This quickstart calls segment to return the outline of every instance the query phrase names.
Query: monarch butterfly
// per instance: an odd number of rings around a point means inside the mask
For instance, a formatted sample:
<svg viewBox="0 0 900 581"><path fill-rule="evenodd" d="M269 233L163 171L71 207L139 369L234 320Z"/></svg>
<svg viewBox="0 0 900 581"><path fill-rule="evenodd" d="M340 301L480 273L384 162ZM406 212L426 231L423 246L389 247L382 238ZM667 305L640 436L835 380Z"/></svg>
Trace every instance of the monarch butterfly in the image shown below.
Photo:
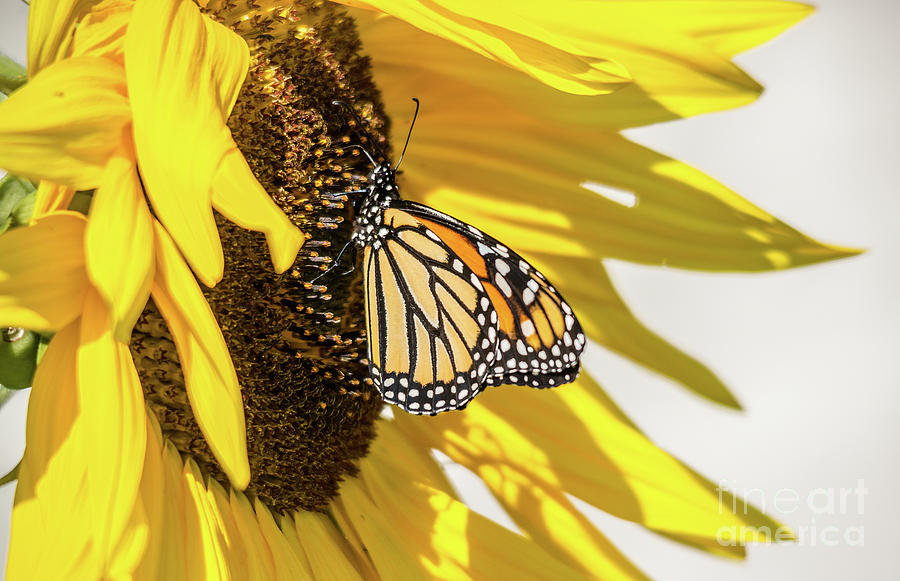
<svg viewBox="0 0 900 581"><path fill-rule="evenodd" d="M474 227L423 204L399 198L394 166L377 162L361 148L373 166L364 189L348 192L362 195L354 204L355 220L350 243L364 250L362 262L370 376L385 401L414 414L432 414L462 409L486 387L507 383L545 389L574 381L579 371L579 358L585 346L585 336L571 308L540 272L508 247ZM352 112L350 106L334 101ZM333 265L338 263L346 245Z"/></svg>

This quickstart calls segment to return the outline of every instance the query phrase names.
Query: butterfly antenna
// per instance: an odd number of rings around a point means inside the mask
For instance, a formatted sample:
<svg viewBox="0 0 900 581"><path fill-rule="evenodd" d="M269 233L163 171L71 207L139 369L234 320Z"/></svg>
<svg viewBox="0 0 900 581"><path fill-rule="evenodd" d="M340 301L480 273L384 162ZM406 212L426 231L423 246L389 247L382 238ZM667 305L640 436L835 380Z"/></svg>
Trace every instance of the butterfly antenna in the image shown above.
<svg viewBox="0 0 900 581"><path fill-rule="evenodd" d="M386 159L384 152L376 141L372 139L370 134L364 130L364 126L360 118L352 107L343 101L336 100L331 102L333 105L340 106L347 110L353 118L357 124L358 132L377 148L377 152L382 158ZM377 166L378 165L370 154L364 149L361 146L360 149L369 159L373 166Z"/></svg>
<svg viewBox="0 0 900 581"><path fill-rule="evenodd" d="M419 109L420 103L417 98L413 97L412 99L416 104L416 106L413 119L410 125L408 133L405 144L400 157L394 169L396 171L399 167L402 162L404 156L406 151L417 116Z"/></svg>

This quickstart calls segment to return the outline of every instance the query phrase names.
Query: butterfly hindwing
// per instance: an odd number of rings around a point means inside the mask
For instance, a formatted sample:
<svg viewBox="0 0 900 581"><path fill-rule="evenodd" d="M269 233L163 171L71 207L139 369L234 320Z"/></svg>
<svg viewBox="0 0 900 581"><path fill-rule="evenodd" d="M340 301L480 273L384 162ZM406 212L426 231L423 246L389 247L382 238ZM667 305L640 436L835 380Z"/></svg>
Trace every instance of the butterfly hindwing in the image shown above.
<svg viewBox="0 0 900 581"><path fill-rule="evenodd" d="M552 387L573 381L578 374L580 357L585 345L584 334L570 307L541 273L516 253L474 227L424 205L404 201L401 206L434 233L477 275L497 314L497 338L493 345L494 357L486 383L490 385L515 384L541 388Z"/></svg>

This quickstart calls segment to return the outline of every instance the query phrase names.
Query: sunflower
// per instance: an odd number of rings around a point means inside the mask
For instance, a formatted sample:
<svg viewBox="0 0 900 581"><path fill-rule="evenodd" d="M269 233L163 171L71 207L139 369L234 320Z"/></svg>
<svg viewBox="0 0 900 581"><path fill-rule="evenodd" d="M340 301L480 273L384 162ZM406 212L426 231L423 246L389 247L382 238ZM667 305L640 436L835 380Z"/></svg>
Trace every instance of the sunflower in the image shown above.
<svg viewBox="0 0 900 581"><path fill-rule="evenodd" d="M351 233L345 192L368 170L355 145L360 132L331 105L336 98L353 105L375 139L389 144L392 119L405 129L410 95L426 104L401 184L405 194L455 215L511 244L559 285L592 339L726 406L738 404L713 373L648 330L627 310L602 266L601 257L708 270L769 270L840 258L853 252L813 241L697 171L621 137L622 129L748 104L762 89L729 59L773 37L810 11L789 2L607 2L517 3L514 8L483 2L323 2L143 0L32 0L28 36L28 82L0 105L0 166L39 183L31 224L0 235L0 325L56 332L35 374L27 421L27 448L18 474L7 579L186 578L274 579L645 578L576 507L573 497L680 542L724 557L744 557L743 541L768 540L779 524L754 509L732 513L713 484L650 442L585 373L575 384L547 392L495 387L462 412L428 418L386 413L366 377L359 277L314 284ZM507 530L465 505L441 469L434 450L474 472L520 529ZM582 186L587 181L631 192L637 203L623 206ZM91 192L87 215L74 211L76 192ZM740 531L739 543L721 543L721 530Z"/></svg>

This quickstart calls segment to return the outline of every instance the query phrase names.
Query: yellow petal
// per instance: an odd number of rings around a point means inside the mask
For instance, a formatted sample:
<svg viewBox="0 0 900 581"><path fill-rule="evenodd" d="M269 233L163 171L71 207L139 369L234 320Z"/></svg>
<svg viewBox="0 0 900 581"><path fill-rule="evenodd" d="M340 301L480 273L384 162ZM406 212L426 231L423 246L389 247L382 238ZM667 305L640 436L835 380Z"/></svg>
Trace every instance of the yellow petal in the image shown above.
<svg viewBox="0 0 900 581"><path fill-rule="evenodd" d="M523 72L558 90L579 95L594 95L610 93L630 81L629 72L623 66L601 53L584 50L584 37L556 32L560 22L547 22L556 13L561 18L578 18L577 14L570 14L575 5L568 5L565 10L541 10L540 18L536 18L526 3L497 5L473 0L439 1L428 4L405 0L383 1L371 3L355 0L341 0L344 4L382 11L403 20L427 33L447 39L481 55Z"/></svg>
<svg viewBox="0 0 900 581"><path fill-rule="evenodd" d="M725 406L740 409L740 404L718 377L704 365L665 340L647 327L632 313L616 291L602 262L594 259L563 258L556 256L540 253L529 254L529 258L551 281L558 281L558 287L577 314L584 331L592 340L658 373L667 376L700 395Z"/></svg>
<svg viewBox="0 0 900 581"><path fill-rule="evenodd" d="M29 5L27 71L32 79L40 70L57 61L65 56L71 43L73 32L77 23L90 9L96 0L33 0Z"/></svg>
<svg viewBox="0 0 900 581"><path fill-rule="evenodd" d="M264 537L252 507L245 495L232 490L230 495L229 502L235 522L235 524L248 551L247 563L249 571L248 578L252 580L264 581L275 578L275 565L273 555Z"/></svg>
<svg viewBox="0 0 900 581"><path fill-rule="evenodd" d="M427 426L413 426L405 417L397 418L405 430L420 430L420 440L428 441L427 432L443 436L429 439L454 460L478 473L508 510L516 512L523 485L505 475L512 474L527 475L529 486L543 489L550 497L557 491L563 490L609 513L670 535L714 540L722 527L739 527L746 541L765 540L764 534L754 534L754 527L769 527L772 532L782 525L755 510L744 512L742 503L735 512L729 504L720 502L715 486L654 445L627 420L585 373L574 383L549 392L538 392L516 388L489 390L462 414L446 414ZM562 549L569 542L562 534L552 537ZM538 521L535 526L552 529L552 523Z"/></svg>
<svg viewBox="0 0 900 581"><path fill-rule="evenodd" d="M551 557L535 544L473 512L446 492L431 486L417 478L416 465L408 466L396 458L388 446L379 445L380 438L374 442L369 455L362 461L360 478L345 481L341 489L340 503L362 539L382 578L397 579L417 578L444 579L470 578L477 579L567 579L588 578L562 562Z"/></svg>
<svg viewBox="0 0 900 581"><path fill-rule="evenodd" d="M142 485L142 494L149 499L158 494L158 499L154 498L152 508L148 506L148 514L151 518L153 537L151 541L152 552L148 549L147 557L137 572L136 578L151 581L159 579L201 579L203 548L197 536L191 533L196 530L186 525L197 521L197 509L188 496L182 477L183 463L178 452L171 443L166 443L161 436L154 447L157 452L153 464L154 475ZM157 489L151 489L149 485L155 485ZM155 554L156 560L150 560Z"/></svg>
<svg viewBox="0 0 900 581"><path fill-rule="evenodd" d="M12 173L28 177L36 182L45 179L77 189L90 189L99 185L106 163L120 141L131 114L124 93L124 74L120 66L106 59L93 57L79 57L62 61L48 67L0 105L0 166Z"/></svg>
<svg viewBox="0 0 900 581"><path fill-rule="evenodd" d="M297 254L304 241L304 236L279 208L254 177L246 161L239 151L233 150L224 159L216 175L213 187L213 206L227 218L241 227L265 233L268 246L275 270L280 273L286 270L293 264Z"/></svg>
<svg viewBox="0 0 900 581"><path fill-rule="evenodd" d="M133 579L132 574L144 557L150 537L150 526L144 506L143 499L139 496L135 503L128 523L116 546L110 561L107 574L109 579Z"/></svg>
<svg viewBox="0 0 900 581"><path fill-rule="evenodd" d="M221 484L212 479L206 479L206 496L211 508L210 513L215 516L216 525L220 530L222 541L221 548L232 579L256 580L261 578L258 573L251 575L251 566L258 561L258 557L252 554L250 549L242 537L229 501L229 496Z"/></svg>
<svg viewBox="0 0 900 581"><path fill-rule="evenodd" d="M87 271L94 285L110 307L116 338L125 343L129 341L133 325L146 305L154 272L153 219L146 204L132 155L126 155L124 149L110 160L103 181L93 197L85 239Z"/></svg>
<svg viewBox="0 0 900 581"><path fill-rule="evenodd" d="M644 11L653 13L655 19L671 23L679 30L697 39L717 53L727 57L731 57L766 42L775 37L813 12L814 8L805 4L780 0L754 0L738 2L720 2L716 0L676 2L661 1L636 3L622 3L618 8L623 11L633 12Z"/></svg>
<svg viewBox="0 0 900 581"><path fill-rule="evenodd" d="M245 425L242 402L237 377L221 331L210 308L190 271L184 263L173 242L166 232L158 223L154 223L156 244L156 273L151 292L155 303L165 318L176 345L184 374L188 394L196 419L213 453L234 486L239 489L246 488L250 478L249 463L247 459Z"/></svg>
<svg viewBox="0 0 900 581"><path fill-rule="evenodd" d="M365 571L365 565L360 558L343 538L333 522L326 515L316 512L300 511L294 514L294 523L298 536L302 541L306 556L315 579L337 579L351 581L365 578L359 573L361 567Z"/></svg>
<svg viewBox="0 0 900 581"><path fill-rule="evenodd" d="M36 372L28 408L26 432L26 448L21 465L13 510L6 580L21 581L34 579L59 580L88 580L100 578L100 563L92 546L91 510L85 500L88 493L82 417L79 408L76 381L76 351L79 339L80 321L74 321L55 334Z"/></svg>
<svg viewBox="0 0 900 581"><path fill-rule="evenodd" d="M159 425L155 418L146 414L147 433L145 457L139 493L139 499L147 522L149 534L146 547L140 562L133 571L133 579L141 581L152 581L158 579L176 579L175 575L165 575L158 573L162 567L172 567L175 560L165 551L167 542L183 550L183 545L180 541L179 531L172 531L171 525L166 518L170 511L176 511L181 498L166 487L165 465L163 459L163 439Z"/></svg>
<svg viewBox="0 0 900 581"><path fill-rule="evenodd" d="M432 100L421 97L436 89L457 102L459 109L470 113L495 108L520 115L524 122L537 119L553 120L577 126L619 129L743 105L755 100L762 88L728 60L730 55L717 53L712 41L693 37L690 5L699 3L667 2L670 12L686 12L681 18L647 20L648 2L593 2L580 5L609 14L585 22L609 24L590 31L592 52L617 59L633 77L632 83L609 95L590 96L565 93L512 69L482 58L477 54L393 18L380 18L363 10L351 11L359 23L361 38L372 57L376 81L382 89L389 116L395 118L408 109L410 95L418 95L427 109ZM721 24L733 30L746 31L745 38L760 42L767 37L755 27L764 25L757 20L722 15ZM567 5L566 9L554 10L574 22ZM785 16L782 28L795 22L796 18ZM393 141L403 143L402 134Z"/></svg>
<svg viewBox="0 0 900 581"><path fill-rule="evenodd" d="M82 19L75 31L69 56L77 56L81 55L100 56L114 60L124 66L124 37L129 23L134 2L133 0L101 0L92 7L91 12Z"/></svg>
<svg viewBox="0 0 900 581"><path fill-rule="evenodd" d="M53 212L63 211L67 209L75 193L75 189L64 187L45 180L40 182L36 192L36 196L35 203L31 219L32 223L39 218Z"/></svg>
<svg viewBox="0 0 900 581"><path fill-rule="evenodd" d="M477 226L527 257L529 251L576 257L611 257L643 263L709 270L769 270L798 266L846 257L859 251L820 243L785 224L696 169L632 143L618 135L568 132L563 145L552 145L552 127L524 127L503 123L486 126L476 142L467 121L439 122L417 145L417 155L408 161L408 195ZM586 181L596 181L634 194L638 203L630 208L580 186ZM508 155L508 143L516 143L516 154ZM486 196L503 202L484 204ZM552 198L552 210L544 209Z"/></svg>
<svg viewBox="0 0 900 581"><path fill-rule="evenodd" d="M0 237L0 325L23 327L35 330L58 330L80 315L89 285L84 263L84 233L86 221L82 215L72 212L53 214L40 219L33 226L9 230Z"/></svg>
<svg viewBox="0 0 900 581"><path fill-rule="evenodd" d="M261 532L272 553L275 566L275 579L312 579L312 573L303 553L288 540L265 505L257 498L254 507Z"/></svg>
<svg viewBox="0 0 900 581"><path fill-rule="evenodd" d="M209 496L204 485L204 478L194 460L188 460L185 464L182 477L186 493L186 502L194 508L189 514L186 524L187 534L195 539L195 544L202 548L200 554L188 553L187 559L196 561L203 571L203 576L196 578L217 579L230 579L231 570L226 558L225 543L216 505Z"/></svg>
<svg viewBox="0 0 900 581"><path fill-rule="evenodd" d="M562 486L536 486L532 473L520 471L510 464L496 465L489 456L482 465L478 459L472 458L472 464L481 464L478 475L497 496L509 515L526 536L554 557L587 575L603 579L646 579L645 575L620 552L569 500ZM423 435L432 433L428 426L415 425L404 417L397 422L400 429L405 430L405 439L423 444L441 446L440 442ZM469 437L478 445L491 446L494 435L483 429L469 431ZM539 458L542 463L549 452L532 452L528 457L523 450L520 455L526 463ZM444 430L443 437L453 446L459 432Z"/></svg>
<svg viewBox="0 0 900 581"><path fill-rule="evenodd" d="M174 239L201 282L211 287L221 278L224 264L221 246L211 209L213 178L224 156L235 147L224 121L228 102L233 100L234 88L243 78L248 57L238 55L236 35L225 27L208 21L194 3L182 0L137 0L125 40L128 87L134 118L134 136L142 178L156 214ZM172 159L180 160L173 167Z"/></svg>
<svg viewBox="0 0 900 581"><path fill-rule="evenodd" d="M207 52L215 58L215 63L211 66L212 84L217 95L219 107L225 119L229 117L237 99L241 87L246 77L250 62L249 50L245 41L239 36L231 32L213 20L204 17L206 32Z"/></svg>
<svg viewBox="0 0 900 581"><path fill-rule="evenodd" d="M91 290L86 297L77 358L79 404L83 421L84 455L82 459L87 469L88 494L81 498L90 511L95 550L104 564L110 564L114 550L132 515L140 483L146 444L146 426L143 393L127 344L114 340L106 306L97 292Z"/></svg>

